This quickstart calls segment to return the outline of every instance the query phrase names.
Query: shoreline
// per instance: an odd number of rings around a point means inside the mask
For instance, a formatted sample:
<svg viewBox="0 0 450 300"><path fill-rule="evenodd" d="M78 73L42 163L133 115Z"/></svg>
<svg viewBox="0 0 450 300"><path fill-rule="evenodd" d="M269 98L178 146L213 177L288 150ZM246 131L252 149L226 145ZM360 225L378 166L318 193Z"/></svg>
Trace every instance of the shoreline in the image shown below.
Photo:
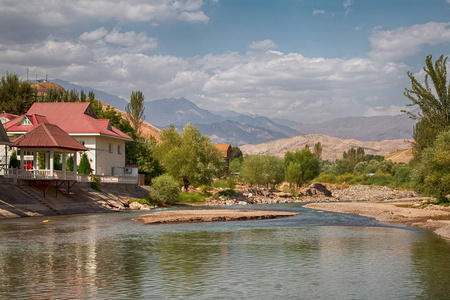
<svg viewBox="0 0 450 300"><path fill-rule="evenodd" d="M423 206L423 204L417 200L392 200L389 202L347 202L309 203L304 207L314 209L340 213L357 215L372 218L380 222L395 224L399 224L417 227L434 232L436 234L450 241L450 207L444 207L436 205L429 205Z"/></svg>
<svg viewBox="0 0 450 300"><path fill-rule="evenodd" d="M166 211L161 211L140 216L132 219L132 220L140 222L146 225L151 224L169 224L190 223L213 222L236 221L261 220L266 219L271 219L295 216L300 215L299 213L278 211L264 210L235 210L213 209L209 209L199 210L194 210Z"/></svg>

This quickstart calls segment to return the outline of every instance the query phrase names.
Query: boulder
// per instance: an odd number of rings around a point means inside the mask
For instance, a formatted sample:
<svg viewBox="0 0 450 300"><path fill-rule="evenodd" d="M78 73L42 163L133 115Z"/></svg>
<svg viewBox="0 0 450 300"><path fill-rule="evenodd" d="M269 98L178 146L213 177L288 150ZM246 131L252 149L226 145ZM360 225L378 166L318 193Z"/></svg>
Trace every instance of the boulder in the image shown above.
<svg viewBox="0 0 450 300"><path fill-rule="evenodd" d="M331 197L332 195L332 193L327 189L325 185L318 183L314 183L303 189L300 192L305 195L310 196L318 196Z"/></svg>

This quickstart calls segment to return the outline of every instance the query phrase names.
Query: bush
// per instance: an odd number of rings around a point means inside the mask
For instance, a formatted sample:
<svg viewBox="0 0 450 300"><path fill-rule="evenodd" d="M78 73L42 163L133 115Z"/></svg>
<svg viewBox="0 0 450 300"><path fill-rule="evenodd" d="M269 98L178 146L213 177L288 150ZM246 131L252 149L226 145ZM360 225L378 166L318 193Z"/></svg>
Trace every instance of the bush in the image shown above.
<svg viewBox="0 0 450 300"><path fill-rule="evenodd" d="M101 187L100 180L98 177L94 176L92 176L91 187L92 188L98 191L101 191Z"/></svg>
<svg viewBox="0 0 450 300"><path fill-rule="evenodd" d="M167 174L165 174L152 179L152 188L150 192L150 201L154 204L161 206L168 205L172 205L179 201L179 197L180 191L179 184L173 177Z"/></svg>
<svg viewBox="0 0 450 300"><path fill-rule="evenodd" d="M234 178L226 178L228 179L217 180L212 183L213 188L234 189L237 183L237 180Z"/></svg>
<svg viewBox="0 0 450 300"><path fill-rule="evenodd" d="M314 179L314 181L322 183L336 183L336 175L332 173L321 173L318 177Z"/></svg>
<svg viewBox="0 0 450 300"><path fill-rule="evenodd" d="M350 184L350 183L354 178L355 177L354 175L349 173L345 173L345 174L340 175L336 177L336 183L345 183Z"/></svg>
<svg viewBox="0 0 450 300"><path fill-rule="evenodd" d="M192 192L182 192L179 194L178 203L201 203L205 202L206 196L198 193Z"/></svg>
<svg viewBox="0 0 450 300"><path fill-rule="evenodd" d="M398 169L395 174L393 179L393 183L396 187L400 187L409 188L411 185L412 170L410 167L404 166Z"/></svg>
<svg viewBox="0 0 450 300"><path fill-rule="evenodd" d="M393 183L393 177L391 174L381 173L379 172L375 174L369 177L368 177L366 182L368 185L387 186L392 185Z"/></svg>

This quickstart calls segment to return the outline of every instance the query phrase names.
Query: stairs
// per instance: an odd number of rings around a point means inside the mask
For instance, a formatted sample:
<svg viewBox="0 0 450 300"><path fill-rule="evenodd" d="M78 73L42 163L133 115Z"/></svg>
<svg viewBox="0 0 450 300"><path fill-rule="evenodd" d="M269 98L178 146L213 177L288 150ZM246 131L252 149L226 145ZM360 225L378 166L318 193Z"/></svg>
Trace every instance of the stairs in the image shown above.
<svg viewBox="0 0 450 300"><path fill-rule="evenodd" d="M43 205L50 210L56 214L54 215L60 215L60 214L45 198L40 196L34 191L32 187L24 186L22 186L19 190L30 197L38 202Z"/></svg>

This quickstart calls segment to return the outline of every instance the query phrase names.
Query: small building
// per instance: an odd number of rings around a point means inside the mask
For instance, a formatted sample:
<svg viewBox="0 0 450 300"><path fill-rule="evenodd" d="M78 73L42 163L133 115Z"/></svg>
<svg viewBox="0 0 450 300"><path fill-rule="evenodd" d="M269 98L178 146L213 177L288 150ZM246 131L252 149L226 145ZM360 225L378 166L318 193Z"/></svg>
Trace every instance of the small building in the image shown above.
<svg viewBox="0 0 450 300"><path fill-rule="evenodd" d="M4 124L7 133L11 140L15 139L43 123L48 123L55 124L88 149L87 154L94 175L117 176L125 175L125 142L134 140L132 138L111 125L110 119L99 119L95 114L90 104L86 102L76 102L72 103L66 102L64 103L34 103L25 115L19 116Z"/></svg>
<svg viewBox="0 0 450 300"><path fill-rule="evenodd" d="M217 149L220 151L225 162L227 171L228 171L229 166L231 161L233 157L233 150L231 144L216 144Z"/></svg>

